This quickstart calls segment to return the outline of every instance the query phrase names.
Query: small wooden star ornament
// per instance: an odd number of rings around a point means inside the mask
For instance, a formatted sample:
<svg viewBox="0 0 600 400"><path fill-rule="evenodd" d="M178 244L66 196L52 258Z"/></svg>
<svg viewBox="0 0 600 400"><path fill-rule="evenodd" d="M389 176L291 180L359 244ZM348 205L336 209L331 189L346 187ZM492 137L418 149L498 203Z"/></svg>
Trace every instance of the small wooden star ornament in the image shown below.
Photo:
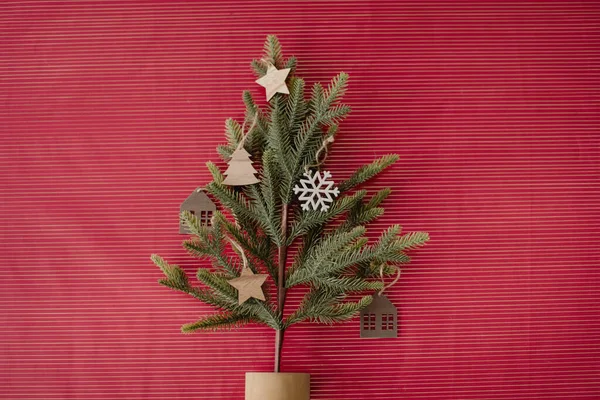
<svg viewBox="0 0 600 400"><path fill-rule="evenodd" d="M267 274L255 274L248 268L243 268L240 277L228 281L229 284L238 290L238 300L239 304L242 304L250 298L255 298L264 301L265 299L264 293L261 287L267 278Z"/></svg>
<svg viewBox="0 0 600 400"><path fill-rule="evenodd" d="M266 96L268 101L273 97L275 93L280 93L289 94L288 88L285 82L288 75L291 70L290 68L283 69L279 70L274 66L270 64L265 75L255 82L266 88Z"/></svg>

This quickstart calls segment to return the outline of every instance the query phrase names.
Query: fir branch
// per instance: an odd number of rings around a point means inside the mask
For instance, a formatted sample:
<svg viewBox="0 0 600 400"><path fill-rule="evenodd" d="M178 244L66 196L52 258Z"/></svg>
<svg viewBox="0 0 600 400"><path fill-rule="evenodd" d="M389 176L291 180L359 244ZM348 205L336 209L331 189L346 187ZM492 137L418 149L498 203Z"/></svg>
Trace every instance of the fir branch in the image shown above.
<svg viewBox="0 0 600 400"><path fill-rule="evenodd" d="M233 300L237 302L237 292L235 288L228 283L228 278L220 274L215 273L208 270L209 269L200 268L197 272L196 276L199 281L210 288L216 291L222 295Z"/></svg>
<svg viewBox="0 0 600 400"><path fill-rule="evenodd" d="M246 108L246 114L247 120L251 120L253 116L257 115L262 116L262 113L259 106L258 106L254 100L251 92L247 90L246 89L243 93L242 97L244 104Z"/></svg>
<svg viewBox="0 0 600 400"><path fill-rule="evenodd" d="M377 278L381 279L381 275L385 276L389 276L397 274L398 266L392 264L384 263L363 262L357 264L353 269L354 276L364 279L371 278Z"/></svg>
<svg viewBox="0 0 600 400"><path fill-rule="evenodd" d="M330 325L348 320L352 318L361 310L367 306L372 302L372 296L364 296L357 302L342 302L338 301L338 297L331 297L331 294L320 291L308 293L298 309L292 314L289 317L285 322L286 327L290 326L308 319L312 321Z"/></svg>
<svg viewBox="0 0 600 400"><path fill-rule="evenodd" d="M322 127L329 126L336 126L329 131L328 135L333 136L337 130L337 123L350 112L350 107L343 105L335 104L339 99L340 95L344 92L347 79L343 73L333 79L327 91L318 83L313 85L311 98L308 103L308 111L294 138L294 148L289 158L291 165L289 169L291 180L284 183L282 190L282 198L285 203L289 203L291 198L293 185L304 171L305 166L316 164L315 156L317 150L322 144L324 139Z"/></svg>
<svg viewBox="0 0 600 400"><path fill-rule="evenodd" d="M402 228L399 224L395 224L388 227L381 235L374 247L387 247L391 245L400 233Z"/></svg>
<svg viewBox="0 0 600 400"><path fill-rule="evenodd" d="M218 145L217 148L217 152L221 157L222 161L226 161L230 160L232 155L236 148L230 145Z"/></svg>
<svg viewBox="0 0 600 400"><path fill-rule="evenodd" d="M397 244L400 249L403 250L415 249L425 244L429 239L429 234L425 232L412 232L406 234L402 236L397 240Z"/></svg>
<svg viewBox="0 0 600 400"><path fill-rule="evenodd" d="M258 160L261 156L266 143L266 139L268 128L268 122L263 112L253 99L252 94L248 91L244 91L243 96L243 101L246 107L245 116L245 124L248 128L244 141L244 148Z"/></svg>
<svg viewBox="0 0 600 400"><path fill-rule="evenodd" d="M264 76L267 72L268 67L267 66L262 60L258 60L254 59L256 60L252 60L251 64L250 64L253 71L258 78Z"/></svg>
<svg viewBox="0 0 600 400"><path fill-rule="evenodd" d="M308 318L319 323L331 325L335 323L339 323L351 319L361 310L367 306L372 302L372 296L364 296L357 302L344 302L325 308L316 311L305 316Z"/></svg>
<svg viewBox="0 0 600 400"><path fill-rule="evenodd" d="M199 289L191 286L184 272L177 265L170 265L157 255L153 255L151 258L163 271L168 279L159 279L159 283L171 289L185 293L205 303L224 310L239 314L251 321L262 323L275 329L282 325L282 321L278 320L274 312L263 305L249 304L238 306L237 301L237 297L233 291L227 289L216 279L216 275L201 269L199 271L204 271L211 275L209 276L203 273L199 273L213 284L220 288L213 291ZM225 294L220 290L225 290Z"/></svg>
<svg viewBox="0 0 600 400"><path fill-rule="evenodd" d="M270 126L268 133L268 146L272 149L274 157L280 168L281 179L289 186L293 179L291 160L292 154L292 148L290 140L290 135L287 126L285 113L281 99L278 97L272 101Z"/></svg>
<svg viewBox="0 0 600 400"><path fill-rule="evenodd" d="M346 73L342 72L333 78L324 94L328 107L333 104L339 101L344 95L347 89L347 84L350 76Z"/></svg>
<svg viewBox="0 0 600 400"><path fill-rule="evenodd" d="M253 160L260 160L265 147L266 147L266 133L267 129L265 126L264 117L258 115L257 119L258 119L253 129L248 132L245 139L244 143L244 147L251 155L252 153Z"/></svg>
<svg viewBox="0 0 600 400"><path fill-rule="evenodd" d="M273 255L274 247L271 241L258 232L255 232L251 235L247 234L242 229L223 217L221 221L225 229L241 246L247 250L250 255L260 260L276 284L277 280L277 268L273 261Z"/></svg>
<svg viewBox="0 0 600 400"><path fill-rule="evenodd" d="M303 210L292 225L288 239L288 246L298 237L307 233L311 230L316 228L338 217L356 205L359 204L366 194L366 190L361 190L349 196L344 196L339 199L325 212L319 210L315 211L310 210L306 211Z"/></svg>
<svg viewBox="0 0 600 400"><path fill-rule="evenodd" d="M263 175L260 186L262 195L265 200L266 210L268 214L269 218L275 218L280 205L279 192L281 181L277 168L275 157L271 151L268 151L263 154L262 165L263 163ZM276 224L279 222L279 218L274 223Z"/></svg>
<svg viewBox="0 0 600 400"><path fill-rule="evenodd" d="M224 178L219 169L215 164L209 161L206 164L207 167L212 176L213 180L216 184L222 184Z"/></svg>
<svg viewBox="0 0 600 400"><path fill-rule="evenodd" d="M187 227L191 234L195 235L207 243L209 241L210 233L211 233L209 228L201 224L196 216L189 211L185 210L180 213L180 221Z"/></svg>
<svg viewBox="0 0 600 400"><path fill-rule="evenodd" d="M284 68L290 68L290 70L291 70L289 75L294 75L297 65L298 60L297 59L295 56L292 56L288 58L285 63Z"/></svg>
<svg viewBox="0 0 600 400"><path fill-rule="evenodd" d="M265 42L264 47L265 59L270 62L280 70L283 66L283 55L281 45L277 36L273 35L268 35Z"/></svg>
<svg viewBox="0 0 600 400"><path fill-rule="evenodd" d="M231 118L228 118L225 123L225 127L226 137L230 146L237 147L244 137L244 132L242 132L242 128L238 122Z"/></svg>
<svg viewBox="0 0 600 400"><path fill-rule="evenodd" d="M247 201L241 193L237 192L233 189L216 182L222 179L222 177L218 178L216 176L214 181L206 185L205 189L216 198L226 207L231 210L234 215L237 219L239 223L247 228L251 228L253 226L262 225L263 222L251 203Z"/></svg>
<svg viewBox="0 0 600 400"><path fill-rule="evenodd" d="M228 221L220 212L216 212L212 220L213 224L211 228L206 227L200 224L196 216L187 211L181 212L181 217L192 233L198 237L184 241L183 246L191 255L200 258L208 258L212 260L214 266L221 269L228 274L230 278L237 276L238 270L237 262L233 261L232 258L225 255L225 249L226 237L224 233L224 228L252 254L262 260L267 260L264 265L276 281L275 267L270 259L270 250L265 251L260 249L253 243L251 244L235 225ZM250 258L249 261L252 268L256 270L254 259ZM255 239L259 238L255 235Z"/></svg>
<svg viewBox="0 0 600 400"><path fill-rule="evenodd" d="M348 215L347 219L340 225L339 229L343 230L347 230L351 229L356 226L365 225L373 221L379 217L384 214L384 209L380 207L370 208L372 209L366 209L366 207L361 207L356 210L352 210Z"/></svg>
<svg viewBox="0 0 600 400"><path fill-rule="evenodd" d="M349 211L346 218L337 229L348 231L349 230L356 226L365 225L373 221L384 213L384 208L378 207L381 203L391 192L389 188L385 188L375 193L366 204L361 201L354 204L352 208Z"/></svg>
<svg viewBox="0 0 600 400"><path fill-rule="evenodd" d="M318 280L341 273L349 267L361 263L376 261L380 263L390 262L395 263L405 263L411 260L403 251L405 243L399 243L397 236L401 228L395 224L382 234L378 242L373 245L362 248L348 247L352 240L348 240L359 232L364 233L364 228L360 226L349 232L334 231L321 242L312 246L314 247L303 260L301 264L293 266L287 282L288 288L300 284ZM360 235L353 237L358 240Z"/></svg>
<svg viewBox="0 0 600 400"><path fill-rule="evenodd" d="M309 230L303 235L302 239L302 243L299 250L296 254L294 261L290 269L290 273L298 266L303 264L308 254L315 244L322 240L325 225L321 225L313 228Z"/></svg>
<svg viewBox="0 0 600 400"><path fill-rule="evenodd" d="M215 291L215 294L220 295L215 300L219 301L219 307L229 311L236 312L247 317L267 325L274 329L279 329L282 325L281 319L276 312L269 304L255 299L251 299L242 304L238 304L238 300L237 291L228 283L227 279L223 277L204 269L198 269L197 274L198 280Z"/></svg>
<svg viewBox="0 0 600 400"><path fill-rule="evenodd" d="M183 246L188 252L190 254L199 258L204 257L210 258L213 262L214 266L222 269L232 278L236 276L237 270L235 263L230 256L228 257L217 251L212 250L210 246L206 246L199 240L190 239L183 242Z"/></svg>
<svg viewBox="0 0 600 400"><path fill-rule="evenodd" d="M297 134L306 116L307 108L306 102L304 98L304 87L305 83L303 79L299 78L292 78L289 83L290 94L286 103L285 112L288 117L288 131L295 135Z"/></svg>
<svg viewBox="0 0 600 400"><path fill-rule="evenodd" d="M237 275L237 269L229 257L224 254L225 248L225 239L222 222L225 219L221 213L216 212L213 219L213 224L211 228L201 225L196 215L192 214L188 211L181 212L181 219L188 227L191 233L198 237L184 241L183 246L190 254L200 258L210 258L216 267L220 267L232 277Z"/></svg>
<svg viewBox="0 0 600 400"><path fill-rule="evenodd" d="M259 224L264 231L271 239L276 246L280 246L282 242L280 227L278 222L277 216L269 211L270 208L257 185L253 185L247 188L247 192L253 200L253 205L259 217Z"/></svg>
<svg viewBox="0 0 600 400"><path fill-rule="evenodd" d="M226 121L226 136L228 140L228 145L217 145L217 151L224 161L229 161L233 153L237 148L240 142L245 141L243 146L251 155L260 156L265 145L266 127L265 117L259 107L255 104L250 92L246 91L243 96L243 100L246 105L245 121L243 126L231 118ZM248 131L243 131L244 125Z"/></svg>
<svg viewBox="0 0 600 400"><path fill-rule="evenodd" d="M297 61L293 56L284 63L281 45L278 39L275 35L268 35L264 45L264 57L260 60L254 60L251 62L251 66L256 76L260 78L267 73L268 63L273 64L278 70L284 67L295 69Z"/></svg>
<svg viewBox="0 0 600 400"><path fill-rule="evenodd" d="M293 313L289 315L285 322L285 326L287 327L300 322L309 318L308 315L312 315L318 312L318 309L328 308L344 300L347 297L342 293L329 290L325 290L312 286L303 298L298 308Z"/></svg>
<svg viewBox="0 0 600 400"><path fill-rule="evenodd" d="M369 281L360 277L352 276L335 277L329 276L326 277L315 279L314 283L324 290L328 290L339 293L344 293L359 292L371 290L380 290L384 287L381 281Z"/></svg>
<svg viewBox="0 0 600 400"><path fill-rule="evenodd" d="M331 325L335 323L339 323L351 319L361 310L367 306L372 302L372 296L364 296L357 302L345 302L332 306L318 310L310 314L307 314L306 317L319 323Z"/></svg>
<svg viewBox="0 0 600 400"><path fill-rule="evenodd" d="M233 312L226 313L219 313L203 317L195 322L184 324L181 329L183 333L191 333L199 330L206 331L229 330L236 329L248 323L252 322L252 319Z"/></svg>
<svg viewBox="0 0 600 400"><path fill-rule="evenodd" d="M348 105L339 104L341 105L336 105L331 108L323 113L322 118L322 125L327 126L340 124L339 123L350 113L351 109Z"/></svg>
<svg viewBox="0 0 600 400"><path fill-rule="evenodd" d="M378 207L391 193L391 189L386 187L382 189L375 193L366 205L367 208L371 208Z"/></svg>
<svg viewBox="0 0 600 400"><path fill-rule="evenodd" d="M175 265L171 265L158 255L156 254L151 255L151 259L155 265L159 267L167 279L160 280L159 282L162 284L168 283L168 285L164 285L176 290L185 291L189 288L189 281L185 273L179 266Z"/></svg>
<svg viewBox="0 0 600 400"><path fill-rule="evenodd" d="M320 242L316 244L308 251L303 263L299 265L292 265L285 287L290 288L301 283L305 283L318 276L325 276L324 271L328 271L334 268L332 264L336 262L335 260L343 256L344 248L357 239L365 233L365 227L357 227L349 232L336 232L327 236Z"/></svg>
<svg viewBox="0 0 600 400"><path fill-rule="evenodd" d="M388 154L378 159L367 165L361 167L347 180L340 183L339 188L342 192L346 191L372 178L381 172L389 166L398 160L399 156L395 154Z"/></svg>
<svg viewBox="0 0 600 400"><path fill-rule="evenodd" d="M162 270L165 275L166 279L159 280L159 283L171 289L185 293L204 302L204 303L227 310L231 310L235 304L235 297L233 301L231 300L232 294L228 293L225 297L216 293L212 293L207 290L198 289L189 285L189 281L184 271L176 265L170 265L158 255L152 255L151 258L154 263Z"/></svg>
<svg viewBox="0 0 600 400"><path fill-rule="evenodd" d="M324 104L325 100L325 91L320 81L313 84L311 91L311 96L308 104L308 108L312 111L313 114L318 114L322 112L325 112L327 108Z"/></svg>
<svg viewBox="0 0 600 400"><path fill-rule="evenodd" d="M269 150L263 154L263 176L260 185L260 193L255 193L260 195L262 202L260 210L262 211L265 225L265 232L270 235L275 245L279 247L283 244L282 232L280 224L281 218L281 200L279 195L281 183L281 177L277 168L277 162L272 151ZM258 188L251 189L258 192Z"/></svg>

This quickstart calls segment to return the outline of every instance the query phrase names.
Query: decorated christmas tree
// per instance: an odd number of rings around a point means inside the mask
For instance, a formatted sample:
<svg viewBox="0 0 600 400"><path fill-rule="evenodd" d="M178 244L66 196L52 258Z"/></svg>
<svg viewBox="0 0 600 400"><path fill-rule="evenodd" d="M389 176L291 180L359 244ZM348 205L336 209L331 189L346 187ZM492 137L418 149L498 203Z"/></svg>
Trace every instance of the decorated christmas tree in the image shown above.
<svg viewBox="0 0 600 400"><path fill-rule="evenodd" d="M275 350L274 371L279 371L284 332L295 324L306 322L333 324L351 319L372 302L373 296L384 289L384 277L394 275L410 260L406 251L422 245L428 240L428 234L419 232L401 234L400 225L394 225L383 231L376 241L366 238L366 226L384 213L382 203L390 193L389 187L370 193L359 187L395 162L398 155L385 155L362 167L336 185L330 172L318 170L327 157L327 150L337 135L340 122L349 114L350 108L341 102L349 76L342 72L326 87L316 82L305 99L305 81L295 75L297 60L293 57L284 60L278 38L269 35L264 46L264 58L253 61L251 65L258 78L257 83L265 87L268 105L260 107L249 92L244 92L245 116L242 124L232 119L226 121L227 144L218 147L218 153L230 165L224 176L215 164L207 162L214 181L205 185L205 191L220 203L220 211L215 212L210 224L202 224L192 212L184 211L180 216L193 236L182 244L192 256L209 261L196 272L201 286L194 285L179 266L169 264L156 254L151 258L166 276L159 283L216 307L217 312L182 326L183 332L237 328L249 323L263 324L275 330ZM284 310L287 292L305 286L306 293L296 310Z"/></svg>

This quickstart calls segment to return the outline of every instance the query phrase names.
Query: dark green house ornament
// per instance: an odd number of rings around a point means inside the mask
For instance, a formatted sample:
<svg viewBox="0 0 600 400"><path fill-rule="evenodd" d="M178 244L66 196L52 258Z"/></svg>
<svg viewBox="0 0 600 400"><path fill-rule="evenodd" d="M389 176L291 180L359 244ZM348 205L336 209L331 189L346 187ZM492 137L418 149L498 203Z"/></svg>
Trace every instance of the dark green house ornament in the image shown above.
<svg viewBox="0 0 600 400"><path fill-rule="evenodd" d="M385 295L374 293L372 303L361 311L360 317L361 325L361 338L397 338L397 309Z"/></svg>
<svg viewBox="0 0 600 400"><path fill-rule="evenodd" d="M202 188L198 188L192 192L180 206L180 213L184 211L188 211L196 216L201 225L210 226L212 217L217 208L210 198L205 193ZM190 234L190 232L185 224L180 219L179 226L179 234Z"/></svg>

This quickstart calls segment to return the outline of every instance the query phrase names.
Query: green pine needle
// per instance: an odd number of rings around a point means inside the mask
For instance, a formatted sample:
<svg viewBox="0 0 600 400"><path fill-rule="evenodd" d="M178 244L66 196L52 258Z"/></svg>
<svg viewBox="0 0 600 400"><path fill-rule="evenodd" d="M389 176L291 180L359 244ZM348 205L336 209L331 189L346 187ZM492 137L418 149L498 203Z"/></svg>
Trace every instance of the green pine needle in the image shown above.
<svg viewBox="0 0 600 400"><path fill-rule="evenodd" d="M190 323L183 325L181 329L183 333L190 333L201 330L206 331L229 330L236 329L253 321L249 318L236 313L229 312L225 313L216 314L204 317L195 322Z"/></svg>
<svg viewBox="0 0 600 400"><path fill-rule="evenodd" d="M388 154L374 161L370 164L360 167L349 179L339 184L339 189L342 191L346 191L367 181L377 175L399 159L399 156L395 154Z"/></svg>

